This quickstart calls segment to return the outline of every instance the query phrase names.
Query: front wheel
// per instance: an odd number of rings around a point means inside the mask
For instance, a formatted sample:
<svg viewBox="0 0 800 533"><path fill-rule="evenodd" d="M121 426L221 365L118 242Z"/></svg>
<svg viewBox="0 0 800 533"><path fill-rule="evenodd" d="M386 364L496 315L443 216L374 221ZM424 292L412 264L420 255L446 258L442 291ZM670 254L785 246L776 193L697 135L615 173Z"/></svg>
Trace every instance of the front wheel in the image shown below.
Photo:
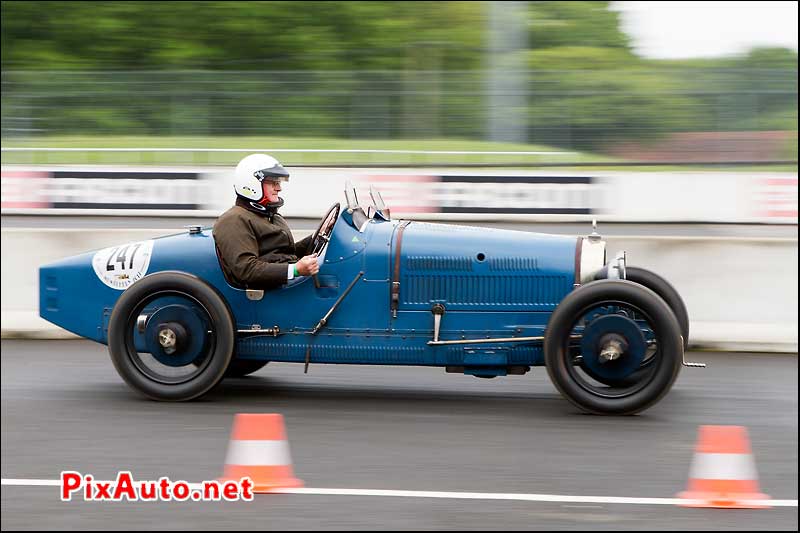
<svg viewBox="0 0 800 533"><path fill-rule="evenodd" d="M683 350L680 327L674 314L666 303L654 292L633 282L621 280L603 280L584 285L566 296L550 317L544 342L545 364L552 382L567 399L580 408L591 413L621 415L635 414L657 403L670 389L680 370ZM605 382L598 381L581 369L585 365L592 369L593 373L603 377ZM648 364L642 367L642 362L649 353Z"/></svg>
<svg viewBox="0 0 800 533"><path fill-rule="evenodd" d="M655 292L670 308L673 312L679 324L684 343L684 350L688 349L689 337L689 317L687 308L683 300L677 290L665 279L652 271L638 267L626 267L626 279L643 286Z"/></svg>
<svg viewBox="0 0 800 533"><path fill-rule="evenodd" d="M689 337L689 318L687 308L679 293L667 280L655 273L643 268L628 266L626 270L626 279L649 289L656 293L670 308L678 321L683 339L683 345L684 351L688 349ZM599 382L612 386L621 386L634 383L637 378L637 373L620 380L605 377L593 371L591 367L581 362L582 370ZM646 371L645 367L650 364L655 351L651 349L641 365L640 374Z"/></svg>
<svg viewBox="0 0 800 533"><path fill-rule="evenodd" d="M223 377L232 357L235 339L235 326L228 306L215 289L197 277L184 273L167 271L149 275L136 282L121 295L112 312L109 323L109 353L117 371L129 386L151 399L166 401L183 401L197 398L212 389Z"/></svg>

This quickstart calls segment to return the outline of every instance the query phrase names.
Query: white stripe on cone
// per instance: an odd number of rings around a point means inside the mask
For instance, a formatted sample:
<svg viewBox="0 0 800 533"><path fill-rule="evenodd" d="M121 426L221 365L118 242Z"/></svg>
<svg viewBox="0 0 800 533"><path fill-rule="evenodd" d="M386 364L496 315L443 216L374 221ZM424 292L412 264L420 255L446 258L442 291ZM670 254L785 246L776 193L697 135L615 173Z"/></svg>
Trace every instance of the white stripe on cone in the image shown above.
<svg viewBox="0 0 800 533"><path fill-rule="evenodd" d="M255 440L230 440L225 463L231 465L258 466L266 466L291 465L291 459L289 451L288 442L284 440L277 441L273 440L267 440L263 441Z"/></svg>
<svg viewBox="0 0 800 533"><path fill-rule="evenodd" d="M690 477L696 479L731 480L757 480L757 474L752 454L708 453L695 453L690 470Z"/></svg>

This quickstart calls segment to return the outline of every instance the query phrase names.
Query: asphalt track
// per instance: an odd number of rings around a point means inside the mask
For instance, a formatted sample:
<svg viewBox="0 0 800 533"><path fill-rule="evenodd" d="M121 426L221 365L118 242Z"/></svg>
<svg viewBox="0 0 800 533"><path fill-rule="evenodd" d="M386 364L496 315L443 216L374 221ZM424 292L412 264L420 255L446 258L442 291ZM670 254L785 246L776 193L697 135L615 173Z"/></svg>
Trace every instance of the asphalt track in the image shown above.
<svg viewBox="0 0 800 533"><path fill-rule="evenodd" d="M582 529L603 530L798 530L798 355L690 353L687 359L708 362L707 369L683 369L670 394L647 412L633 417L600 417L581 414L559 396L542 368L529 374L489 380L443 373L443 369L316 365L304 376L301 365L270 364L249 378L228 380L203 400L179 404L158 403L138 398L118 377L103 346L87 341L2 341L2 479L57 479L61 470L75 470L102 479L113 479L119 470L130 470L136 479L211 480L221 474L234 413L281 413L285 419L295 472L309 488L330 488L668 498L685 489L700 424L742 425L747 427L763 493L795 504L764 510L689 509L672 505L367 496L288 494L258 495L253 502L61 502L57 487L2 486L2 529L62 529L393 530L397 529L454 530Z"/></svg>

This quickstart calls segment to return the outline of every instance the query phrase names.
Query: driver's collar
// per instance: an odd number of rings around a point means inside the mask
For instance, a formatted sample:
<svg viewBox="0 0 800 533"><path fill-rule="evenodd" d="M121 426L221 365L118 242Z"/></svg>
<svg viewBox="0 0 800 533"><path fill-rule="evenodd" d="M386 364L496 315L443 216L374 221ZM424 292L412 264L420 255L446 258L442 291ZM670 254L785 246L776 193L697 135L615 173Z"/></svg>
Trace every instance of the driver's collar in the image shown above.
<svg viewBox="0 0 800 533"><path fill-rule="evenodd" d="M238 206L260 215L266 217L271 221L274 215L277 214L278 209L283 206L284 202L283 198L279 198L277 202L273 202L265 206L253 201L247 200L239 196L237 196L235 203Z"/></svg>

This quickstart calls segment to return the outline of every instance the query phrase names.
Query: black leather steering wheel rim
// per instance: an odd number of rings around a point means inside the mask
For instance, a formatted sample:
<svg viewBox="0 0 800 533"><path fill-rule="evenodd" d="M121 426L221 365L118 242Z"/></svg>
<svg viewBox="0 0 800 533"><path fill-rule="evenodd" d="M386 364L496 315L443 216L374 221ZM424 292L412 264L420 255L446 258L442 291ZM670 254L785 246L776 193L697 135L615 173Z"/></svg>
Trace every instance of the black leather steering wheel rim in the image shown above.
<svg viewBox="0 0 800 533"><path fill-rule="evenodd" d="M341 207L340 203L336 201L328 210L321 220L318 226L312 235L309 248L308 255L321 253L327 245L330 239L336 219L338 217ZM330 229L325 233L321 232L326 223L331 217L333 213L334 224L330 224Z"/></svg>

